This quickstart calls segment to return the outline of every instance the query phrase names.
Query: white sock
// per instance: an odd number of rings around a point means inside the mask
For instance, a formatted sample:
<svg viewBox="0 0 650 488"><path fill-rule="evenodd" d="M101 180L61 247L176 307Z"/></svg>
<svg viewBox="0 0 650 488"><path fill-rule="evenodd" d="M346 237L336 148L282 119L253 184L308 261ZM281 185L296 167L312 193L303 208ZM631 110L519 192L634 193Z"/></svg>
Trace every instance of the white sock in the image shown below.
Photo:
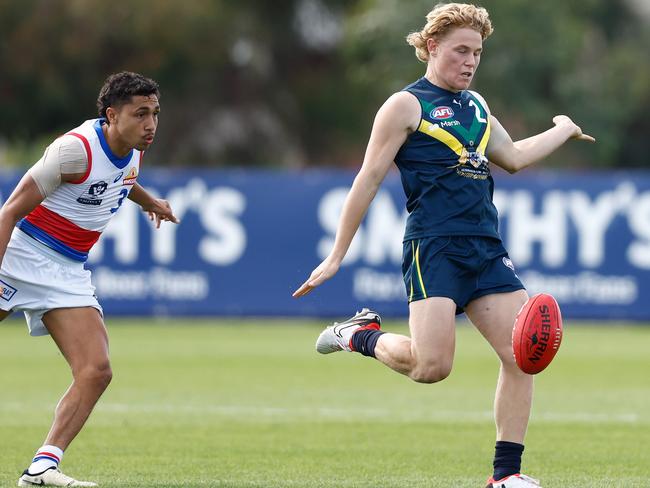
<svg viewBox="0 0 650 488"><path fill-rule="evenodd" d="M58 447L50 445L44 445L37 450L32 462L27 471L31 474L36 474L41 473L49 468L58 466L63 457L63 451Z"/></svg>

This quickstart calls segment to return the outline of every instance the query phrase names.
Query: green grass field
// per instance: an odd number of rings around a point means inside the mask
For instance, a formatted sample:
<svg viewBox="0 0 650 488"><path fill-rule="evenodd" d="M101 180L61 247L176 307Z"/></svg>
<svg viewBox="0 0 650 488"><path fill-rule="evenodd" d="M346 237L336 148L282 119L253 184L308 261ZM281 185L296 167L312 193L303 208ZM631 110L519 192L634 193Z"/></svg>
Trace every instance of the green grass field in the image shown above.
<svg viewBox="0 0 650 488"><path fill-rule="evenodd" d="M418 385L367 358L351 354L318 355L312 347L323 323L261 319L248 321L199 320L167 321L109 319L114 379L83 432L67 451L62 467L70 475L99 482L101 487L335 487L482 488L491 471L494 437L491 409L497 370L497 360L474 328L459 325L455 368L448 380L436 385ZM650 327L597 326L566 324L564 343L552 366L536 378L536 395L523 466L525 473L542 479L544 488L650 487ZM54 405L70 380L64 361L49 338L29 338L22 321L14 320L0 325L0 486L13 486L48 430ZM404 323L386 322L386 330L405 333Z"/></svg>

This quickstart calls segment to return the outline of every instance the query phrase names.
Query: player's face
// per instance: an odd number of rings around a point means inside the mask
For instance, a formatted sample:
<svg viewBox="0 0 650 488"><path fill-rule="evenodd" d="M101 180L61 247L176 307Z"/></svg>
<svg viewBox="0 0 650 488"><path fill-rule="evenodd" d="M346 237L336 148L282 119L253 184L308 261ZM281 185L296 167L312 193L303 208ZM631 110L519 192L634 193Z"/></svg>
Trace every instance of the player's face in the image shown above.
<svg viewBox="0 0 650 488"><path fill-rule="evenodd" d="M160 111L160 106L157 98L154 94L147 96L133 96L130 103L122 105L115 109L111 107L112 113L107 112L111 128L116 132L122 144L130 149L134 148L141 151L147 150L152 143L154 139L158 123L158 115Z"/></svg>
<svg viewBox="0 0 650 488"><path fill-rule="evenodd" d="M445 37L437 41L431 40L428 46L430 53L430 66L433 70L437 83L442 88L452 91L459 91L468 89L479 64L482 51L482 38L479 32L467 27L462 28L455 28L448 32Z"/></svg>

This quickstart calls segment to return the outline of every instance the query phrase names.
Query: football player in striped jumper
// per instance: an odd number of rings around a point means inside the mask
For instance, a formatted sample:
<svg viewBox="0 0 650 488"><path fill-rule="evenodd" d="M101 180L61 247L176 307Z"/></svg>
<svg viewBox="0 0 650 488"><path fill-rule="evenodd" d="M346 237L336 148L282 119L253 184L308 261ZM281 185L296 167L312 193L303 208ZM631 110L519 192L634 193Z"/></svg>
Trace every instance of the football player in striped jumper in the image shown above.
<svg viewBox="0 0 650 488"><path fill-rule="evenodd" d="M108 348L108 339L101 308L94 293L90 272L83 267L90 249L127 198L141 206L159 228L161 221L178 222L167 201L155 198L137 183L143 153L153 143L158 123L160 89L156 82L137 73L121 72L108 77L100 91L97 103L100 117L86 122L55 140L45 151L43 157L25 174L0 210L0 321L14 311L23 311L31 335L50 335L71 367L73 381L55 408L54 420L42 447L37 450L32 462L19 479L18 486L98 486L93 482L78 481L62 473L58 468L65 450L81 429L112 377Z"/></svg>
<svg viewBox="0 0 650 488"><path fill-rule="evenodd" d="M529 297L515 272L497 229L497 211L493 203L493 182L489 162L513 174L550 154L570 139L594 141L565 115L555 116L551 129L514 143L480 95L468 89L478 67L485 40L493 31L487 10L468 4L438 4L427 16L425 28L406 37L409 44L415 47L416 56L427 65L425 76L390 97L377 112L364 160L345 202L332 251L293 294L299 298L336 274L364 215L393 162L400 171L409 214L404 239L402 269L408 298L410 337L380 331L380 315L365 309L345 322L326 328L318 338L316 347L319 352L354 351L376 359L417 382L434 383L447 378L452 368L455 346L455 315L464 311L498 355L501 364L494 405L497 432L493 473L487 481L487 488L539 488L539 482L519 472L533 393L533 377L519 370L513 358L511 334L516 314Z"/></svg>

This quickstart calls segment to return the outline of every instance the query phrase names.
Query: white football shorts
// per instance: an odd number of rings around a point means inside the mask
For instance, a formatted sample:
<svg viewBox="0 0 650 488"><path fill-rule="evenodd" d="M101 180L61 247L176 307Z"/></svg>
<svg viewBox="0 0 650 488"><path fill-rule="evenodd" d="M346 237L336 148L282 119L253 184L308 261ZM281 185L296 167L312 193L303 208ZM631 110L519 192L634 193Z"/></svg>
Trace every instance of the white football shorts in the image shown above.
<svg viewBox="0 0 650 488"><path fill-rule="evenodd" d="M72 260L43 245L20 230L16 227L13 232L0 268L0 309L5 310L24 311L30 335L39 336L49 334L42 321L43 315L51 309L81 307L95 307L103 317L103 311L94 293L96 288L91 284L91 272L84 268L84 263Z"/></svg>

